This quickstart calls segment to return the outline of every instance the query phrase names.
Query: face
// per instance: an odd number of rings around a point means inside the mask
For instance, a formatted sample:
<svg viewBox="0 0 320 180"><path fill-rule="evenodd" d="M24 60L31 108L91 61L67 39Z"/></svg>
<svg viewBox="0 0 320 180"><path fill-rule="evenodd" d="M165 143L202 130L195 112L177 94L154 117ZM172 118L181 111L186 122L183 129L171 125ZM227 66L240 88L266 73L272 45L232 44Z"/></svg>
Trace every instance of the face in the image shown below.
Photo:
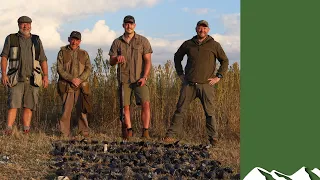
<svg viewBox="0 0 320 180"><path fill-rule="evenodd" d="M68 40L69 42L69 46L70 46L72 50L74 50L78 48L81 42L82 41L76 38L70 38L70 36Z"/></svg>
<svg viewBox="0 0 320 180"><path fill-rule="evenodd" d="M130 34L134 33L134 28L135 30L136 24L134 23L123 23L123 28L125 29L125 33Z"/></svg>
<svg viewBox="0 0 320 180"><path fill-rule="evenodd" d="M30 35L31 29L31 23L19 23L18 25L20 33L21 33L26 36Z"/></svg>
<svg viewBox="0 0 320 180"><path fill-rule="evenodd" d="M199 38L202 39L206 37L207 37L208 33L210 29L211 28L204 26L200 25L196 27L196 31Z"/></svg>

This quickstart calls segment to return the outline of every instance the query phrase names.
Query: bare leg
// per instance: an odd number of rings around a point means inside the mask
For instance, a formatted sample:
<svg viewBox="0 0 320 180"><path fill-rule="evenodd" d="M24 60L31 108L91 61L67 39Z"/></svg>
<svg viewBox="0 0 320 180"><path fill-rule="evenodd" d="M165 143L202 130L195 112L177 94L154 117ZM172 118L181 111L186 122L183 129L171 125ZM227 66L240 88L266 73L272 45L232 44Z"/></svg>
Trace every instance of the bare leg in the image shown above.
<svg viewBox="0 0 320 180"><path fill-rule="evenodd" d="M7 122L7 126L12 126L13 125L16 118L17 110L17 108L12 108L8 110L8 117L6 118L8 118Z"/></svg>
<svg viewBox="0 0 320 180"><path fill-rule="evenodd" d="M24 108L23 113L23 118L22 116L23 120L23 125L29 127L30 127L32 115L32 110L28 108Z"/></svg>
<svg viewBox="0 0 320 180"><path fill-rule="evenodd" d="M131 128L131 123L130 114L130 110L129 106L124 106L124 110L125 116L124 121L126 125L126 128L129 128L127 129Z"/></svg>
<svg viewBox="0 0 320 180"><path fill-rule="evenodd" d="M144 102L142 105L141 118L143 126L143 128L148 129L150 124L150 102Z"/></svg>

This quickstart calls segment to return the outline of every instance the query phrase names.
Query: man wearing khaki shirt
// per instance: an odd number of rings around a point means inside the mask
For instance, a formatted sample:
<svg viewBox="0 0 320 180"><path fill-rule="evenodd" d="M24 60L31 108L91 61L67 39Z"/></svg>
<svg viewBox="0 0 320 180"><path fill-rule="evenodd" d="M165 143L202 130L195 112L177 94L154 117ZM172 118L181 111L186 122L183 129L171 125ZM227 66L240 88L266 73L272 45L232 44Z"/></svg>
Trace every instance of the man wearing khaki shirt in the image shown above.
<svg viewBox="0 0 320 180"><path fill-rule="evenodd" d="M132 137L132 130L130 116L130 111L129 107L132 94L133 92L137 101L140 102L142 107L141 118L143 126L142 137L145 138L150 138L148 129L150 122L150 104L149 89L146 83L150 71L151 65L151 53L153 52L150 44L148 40L144 37L136 33L134 30L136 26L134 16L129 15L124 18L122 25L125 31L123 35L113 41L109 52L110 58L110 64L113 65L117 64L121 66L121 74L120 74L124 88L124 113L125 115L124 122L127 129L127 132L124 138L128 138Z"/></svg>
<svg viewBox="0 0 320 180"><path fill-rule="evenodd" d="M19 33L7 35L1 56L1 69L2 75L1 79L4 86L8 87L8 106L7 127L5 133L7 135L12 135L12 127L16 118L17 109L23 107L23 113L22 117L24 134L28 134L30 131L30 127L32 115L32 111L36 110L38 102L39 87L41 83L45 89L48 85L48 70L47 59L39 36L30 33L31 31L31 25L32 21L30 17L26 16L21 16L18 20ZM40 77L40 84L35 84L36 73L37 73L37 77ZM41 65L35 69L34 66L36 63ZM42 84L41 81L41 69L43 73L42 78ZM8 71L7 73L7 65L9 64Z"/></svg>
<svg viewBox="0 0 320 180"><path fill-rule="evenodd" d="M83 96L91 93L89 89L88 79L90 75L91 71L91 66L90 59L87 52L79 47L81 40L81 34L77 31L73 31L68 39L70 45L63 46L58 54L57 61L57 70L59 75L58 86L59 93L62 99L63 103L63 111L62 116L59 123L60 127L60 130L64 137L71 137L70 130L70 120L73 107L76 106L76 117L78 121L78 126L79 134L81 134L85 137L89 135L89 127L87 117L87 113L83 111L83 105L84 101Z"/></svg>

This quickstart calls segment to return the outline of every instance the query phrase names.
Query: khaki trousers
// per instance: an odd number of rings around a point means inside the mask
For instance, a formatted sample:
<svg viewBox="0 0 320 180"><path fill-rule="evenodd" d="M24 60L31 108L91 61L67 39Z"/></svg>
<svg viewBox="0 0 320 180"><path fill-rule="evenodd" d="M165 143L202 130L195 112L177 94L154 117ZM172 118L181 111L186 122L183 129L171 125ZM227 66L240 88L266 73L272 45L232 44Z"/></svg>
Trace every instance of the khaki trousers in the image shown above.
<svg viewBox="0 0 320 180"><path fill-rule="evenodd" d="M79 133L86 134L89 132L88 120L87 119L87 114L81 112L82 100L80 92L80 90L77 90L77 91L65 93L62 98L63 103L63 107L62 112L63 110L62 116L59 122L60 126L60 130L63 135L66 136L70 136L71 112L72 113L73 108L75 105L76 111L76 118L78 122L78 129Z"/></svg>

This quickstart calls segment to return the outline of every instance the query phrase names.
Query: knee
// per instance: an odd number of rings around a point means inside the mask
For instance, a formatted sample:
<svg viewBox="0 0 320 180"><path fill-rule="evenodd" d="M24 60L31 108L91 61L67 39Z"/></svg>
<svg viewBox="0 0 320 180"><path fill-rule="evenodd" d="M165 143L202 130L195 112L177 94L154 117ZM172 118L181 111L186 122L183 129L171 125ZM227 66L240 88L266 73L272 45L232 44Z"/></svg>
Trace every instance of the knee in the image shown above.
<svg viewBox="0 0 320 180"><path fill-rule="evenodd" d="M142 109L145 110L149 110L150 108L150 102L148 101L144 102L142 104Z"/></svg>

